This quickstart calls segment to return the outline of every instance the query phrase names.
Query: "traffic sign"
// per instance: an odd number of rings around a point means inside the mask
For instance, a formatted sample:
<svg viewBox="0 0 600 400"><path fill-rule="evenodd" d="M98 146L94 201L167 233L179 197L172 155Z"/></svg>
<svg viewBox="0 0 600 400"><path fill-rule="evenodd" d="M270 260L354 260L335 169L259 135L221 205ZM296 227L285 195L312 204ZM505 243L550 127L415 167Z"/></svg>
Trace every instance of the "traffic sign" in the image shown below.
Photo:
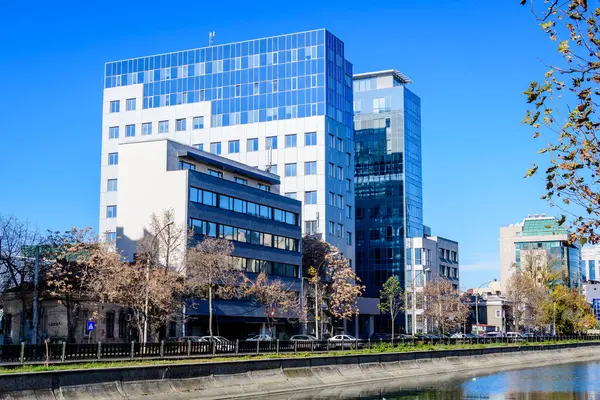
<svg viewBox="0 0 600 400"><path fill-rule="evenodd" d="M87 331L91 331L95 330L95 322L93 321L88 321L87 324Z"/></svg>

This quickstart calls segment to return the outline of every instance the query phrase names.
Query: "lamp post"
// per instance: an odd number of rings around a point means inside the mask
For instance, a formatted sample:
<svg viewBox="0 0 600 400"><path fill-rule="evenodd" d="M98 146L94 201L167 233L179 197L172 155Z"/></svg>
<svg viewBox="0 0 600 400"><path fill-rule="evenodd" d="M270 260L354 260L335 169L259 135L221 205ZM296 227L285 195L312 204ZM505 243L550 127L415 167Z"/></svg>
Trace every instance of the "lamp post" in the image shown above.
<svg viewBox="0 0 600 400"><path fill-rule="evenodd" d="M412 302L411 300L412 316L411 330L412 335L416 335L416 287L415 282L418 276L414 268L412 270L412 278L411 282L412 288ZM418 271L422 276L424 272L428 272L431 270L428 268Z"/></svg>
<svg viewBox="0 0 600 400"><path fill-rule="evenodd" d="M476 294L476 324L478 332L479 330L479 311L478 307L479 291L484 285L487 285L492 282L496 282L496 279L492 279L485 282L478 287Z"/></svg>
<svg viewBox="0 0 600 400"><path fill-rule="evenodd" d="M148 324L148 318L149 296L149 291L150 269L150 257L147 257L146 274L146 290L145 294L144 315L144 329L143 342L147 344ZM150 245L150 249L154 249L154 244L156 240L162 232L164 230L174 224L174 221L171 221L159 230L157 234L154 237Z"/></svg>
<svg viewBox="0 0 600 400"><path fill-rule="evenodd" d="M557 301L566 296L570 294L571 293L566 293L564 294L553 301L553 336L556 336L556 305Z"/></svg>

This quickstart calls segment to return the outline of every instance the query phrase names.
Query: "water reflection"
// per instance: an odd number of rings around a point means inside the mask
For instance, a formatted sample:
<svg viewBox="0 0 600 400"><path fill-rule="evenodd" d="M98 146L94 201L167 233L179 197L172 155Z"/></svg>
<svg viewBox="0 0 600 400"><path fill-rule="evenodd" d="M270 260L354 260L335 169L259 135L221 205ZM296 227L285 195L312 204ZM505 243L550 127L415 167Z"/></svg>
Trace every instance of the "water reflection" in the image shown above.
<svg viewBox="0 0 600 400"><path fill-rule="evenodd" d="M413 400L426 399L477 399L544 400L548 399L559 400L600 399L600 362L562 364L554 366L507 371L483 376L472 376L468 377L455 375L415 377L392 381L379 381L369 384L337 386L276 396L271 398L295 400L300 399L356 399L399 400L409 399Z"/></svg>

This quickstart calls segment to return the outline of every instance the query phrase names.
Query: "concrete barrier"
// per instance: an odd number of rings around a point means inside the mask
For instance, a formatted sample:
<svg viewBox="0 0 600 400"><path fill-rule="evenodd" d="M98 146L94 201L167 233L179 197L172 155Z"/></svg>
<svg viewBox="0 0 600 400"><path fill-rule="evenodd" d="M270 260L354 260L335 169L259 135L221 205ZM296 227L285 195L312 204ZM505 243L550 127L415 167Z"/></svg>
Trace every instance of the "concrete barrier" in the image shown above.
<svg viewBox="0 0 600 400"><path fill-rule="evenodd" d="M600 359L600 344L583 343L555 345L518 347L482 348L432 351L308 357L295 359L278 359L176 364L139 367L127 366L114 368L7 374L0 375L0 399L23 399L34 398L44 400L139 398L151 399L155 397L173 396L178 399L260 396L266 394L311 390L317 387L333 387L328 393L334 394L340 390L336 385L357 384L363 382L380 382L391 381L404 384L414 382L417 377L429 376L478 374L502 370L554 364L561 362L587 361ZM354 388L359 393L363 392L362 388Z"/></svg>

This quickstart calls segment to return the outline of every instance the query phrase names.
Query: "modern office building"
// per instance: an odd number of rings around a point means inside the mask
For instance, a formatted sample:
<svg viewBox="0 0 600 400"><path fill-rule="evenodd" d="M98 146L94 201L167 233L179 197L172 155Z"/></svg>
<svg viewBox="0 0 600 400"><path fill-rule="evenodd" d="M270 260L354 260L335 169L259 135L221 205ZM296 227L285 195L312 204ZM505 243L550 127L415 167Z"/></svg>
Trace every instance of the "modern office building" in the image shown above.
<svg viewBox="0 0 600 400"><path fill-rule="evenodd" d="M500 228L500 275L502 286L506 288L506 283L511 276L520 270L522 263L528 255L542 254L554 261L553 268L557 271L562 271L567 274L569 287L580 287L581 283L586 281L585 271L582 267L581 256L581 249L575 244L569 243L569 233L567 229L559 225L557 220L544 214L530 215L521 222Z"/></svg>
<svg viewBox="0 0 600 400"><path fill-rule="evenodd" d="M250 276L262 272L281 279L291 291L300 292L301 240L301 202L279 194L280 179L277 175L190 147L170 139L158 137L144 142L122 143L116 147L119 154L118 189L120 195L118 212L111 214L117 229L116 245L126 256L132 259L136 243L146 232L152 213L160 214L164 209L172 209L178 224L193 227L195 241L206 235L234 241L234 267ZM214 310L220 333L232 338L245 338L248 333L258 333L265 320L263 309L250 302L239 300L215 300ZM197 301L185 309L188 334L206 334L208 307L205 301Z"/></svg>
<svg viewBox="0 0 600 400"><path fill-rule="evenodd" d="M128 201L123 191L128 190L120 178L125 173L120 151L125 144L152 141L165 138L279 175L281 194L303 202L301 226L304 232L319 232L325 240L338 247L345 256L354 259L354 143L352 119L352 64L345 59L344 43L325 29L311 31L110 62L105 65L103 109L100 214L100 231L113 236L122 228L116 215L127 217L122 203Z"/></svg>
<svg viewBox="0 0 600 400"><path fill-rule="evenodd" d="M459 281L459 255L458 242L437 236L428 236L429 228L425 227L426 234L419 238L406 238L406 245L405 258L406 306L405 331L409 333L425 333L432 330L431 321L426 321L423 317L423 303L420 299L426 283L436 279L448 279L452 284L454 290L458 291L460 286Z"/></svg>
<svg viewBox="0 0 600 400"><path fill-rule="evenodd" d="M406 239L413 238L421 241L423 234L421 163L421 128L420 99L405 86L412 81L395 69L375 72L356 74L353 78L354 102L354 119L356 150L355 184L356 192L356 271L366 288L365 297L377 297L384 282L392 275L398 275L404 288L409 286L405 279L406 249Z"/></svg>
<svg viewBox="0 0 600 400"><path fill-rule="evenodd" d="M600 283L600 275L598 269L600 266L600 246L586 246L581 249L582 263L582 267L585 273L588 283Z"/></svg>

